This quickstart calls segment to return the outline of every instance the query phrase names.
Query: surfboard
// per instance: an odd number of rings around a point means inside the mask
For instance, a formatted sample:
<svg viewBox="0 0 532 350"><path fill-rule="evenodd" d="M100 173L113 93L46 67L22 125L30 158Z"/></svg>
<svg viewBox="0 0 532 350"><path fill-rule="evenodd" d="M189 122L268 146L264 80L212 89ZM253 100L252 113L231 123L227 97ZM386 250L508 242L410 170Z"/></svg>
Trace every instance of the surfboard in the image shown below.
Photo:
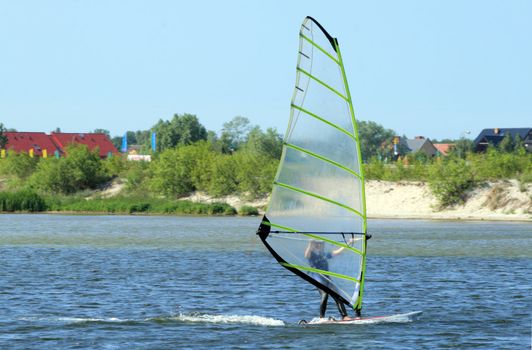
<svg viewBox="0 0 532 350"><path fill-rule="evenodd" d="M388 323L404 323L411 322L419 318L423 311L416 311L414 312L383 316L358 317L353 319L347 320L339 320L332 318L326 318L322 319L318 318L315 318L309 321L303 320L299 321L299 325L324 325L333 324L354 325L365 324Z"/></svg>

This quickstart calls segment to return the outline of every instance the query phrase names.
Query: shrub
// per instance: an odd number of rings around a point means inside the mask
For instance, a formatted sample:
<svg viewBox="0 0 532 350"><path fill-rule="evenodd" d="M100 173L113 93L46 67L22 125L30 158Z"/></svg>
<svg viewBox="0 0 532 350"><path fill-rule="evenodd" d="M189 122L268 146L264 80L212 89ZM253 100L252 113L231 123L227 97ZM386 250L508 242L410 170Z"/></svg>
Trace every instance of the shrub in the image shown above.
<svg viewBox="0 0 532 350"><path fill-rule="evenodd" d="M259 214L258 209L254 207L244 205L239 209L238 214L242 216L255 216Z"/></svg>
<svg viewBox="0 0 532 350"><path fill-rule="evenodd" d="M27 190L15 192L0 192L0 212L12 212L19 211L38 212L45 211L47 207L45 200L41 196L34 192Z"/></svg>
<svg viewBox="0 0 532 350"><path fill-rule="evenodd" d="M471 168L467 163L467 162L459 158L450 158L444 162L438 162L434 163L430 170L430 176L429 185L432 191L440 203L440 208L444 208L450 206L463 203L466 198L467 192L475 186L476 182Z"/></svg>

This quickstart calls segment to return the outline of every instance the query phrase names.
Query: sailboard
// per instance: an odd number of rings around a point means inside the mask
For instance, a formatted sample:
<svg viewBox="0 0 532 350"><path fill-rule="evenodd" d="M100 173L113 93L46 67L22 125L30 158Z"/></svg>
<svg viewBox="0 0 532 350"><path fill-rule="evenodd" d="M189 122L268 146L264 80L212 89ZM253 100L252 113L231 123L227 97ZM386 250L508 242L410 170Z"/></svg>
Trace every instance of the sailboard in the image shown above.
<svg viewBox="0 0 532 350"><path fill-rule="evenodd" d="M360 316L362 305L366 264L367 235L367 223L363 169L361 163L360 143L354 111L338 40L334 38L313 17L305 17L300 29L295 88L291 101L289 125L283 139L283 150L268 206L257 233L268 250L282 266L351 308ZM322 254L321 263L316 263L317 253Z"/></svg>
<svg viewBox="0 0 532 350"><path fill-rule="evenodd" d="M407 323L412 322L418 318L422 313L421 311L416 311L407 313L384 316L360 317L355 318L347 320L337 320L333 318L328 319L324 319L316 318L309 321L302 320L298 323L301 325L314 325L333 324L356 325L368 324L387 323Z"/></svg>

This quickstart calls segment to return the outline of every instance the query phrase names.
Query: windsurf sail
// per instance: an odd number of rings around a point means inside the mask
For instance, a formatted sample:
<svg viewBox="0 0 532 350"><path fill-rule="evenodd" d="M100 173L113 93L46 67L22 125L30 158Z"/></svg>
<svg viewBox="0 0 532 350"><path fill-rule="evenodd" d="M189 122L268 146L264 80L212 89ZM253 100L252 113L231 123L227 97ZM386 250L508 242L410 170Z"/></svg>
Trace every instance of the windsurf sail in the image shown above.
<svg viewBox="0 0 532 350"><path fill-rule="evenodd" d="M360 142L351 98L338 42L313 17L306 17L301 25L296 73L296 82L292 98L289 125L283 140L283 151L279 167L276 174L268 207L257 232L265 246L280 264L309 283L325 291L352 308L359 314L362 306L366 257L367 223L363 172L361 163Z"/></svg>

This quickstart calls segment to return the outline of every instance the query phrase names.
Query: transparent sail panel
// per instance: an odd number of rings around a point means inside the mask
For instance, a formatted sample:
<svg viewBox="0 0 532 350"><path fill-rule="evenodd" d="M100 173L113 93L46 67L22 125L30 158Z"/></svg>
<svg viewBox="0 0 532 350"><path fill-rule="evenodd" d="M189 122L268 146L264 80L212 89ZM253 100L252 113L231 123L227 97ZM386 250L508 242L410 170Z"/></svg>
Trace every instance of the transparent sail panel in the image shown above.
<svg viewBox="0 0 532 350"><path fill-rule="evenodd" d="M363 232L363 218L358 214L349 209L313 196L277 185L275 185L272 193L272 197L266 214L272 223L291 228L300 231L325 232L333 231L344 232Z"/></svg>
<svg viewBox="0 0 532 350"><path fill-rule="evenodd" d="M303 272L318 283L336 292L353 305L356 301L359 284L360 273L362 268L362 256L346 247L351 247L360 250L362 238L356 236L336 234L327 235L326 239L330 242L320 240L306 234L282 233L278 234L271 234L269 238L269 244L287 263Z"/></svg>
<svg viewBox="0 0 532 350"><path fill-rule="evenodd" d="M300 114L294 127L286 138L286 143L303 148L327 159L338 163L352 170L357 173L360 173L359 163L357 159L358 152L356 140L339 130L307 114ZM285 158L284 162L290 162L294 160Z"/></svg>
<svg viewBox="0 0 532 350"><path fill-rule="evenodd" d="M329 163L323 160L294 149L287 148L285 158L285 166L282 167L278 176L277 181L297 188L317 194L354 209L361 213L363 209L361 205L361 186L362 186L360 178L334 164Z"/></svg>

